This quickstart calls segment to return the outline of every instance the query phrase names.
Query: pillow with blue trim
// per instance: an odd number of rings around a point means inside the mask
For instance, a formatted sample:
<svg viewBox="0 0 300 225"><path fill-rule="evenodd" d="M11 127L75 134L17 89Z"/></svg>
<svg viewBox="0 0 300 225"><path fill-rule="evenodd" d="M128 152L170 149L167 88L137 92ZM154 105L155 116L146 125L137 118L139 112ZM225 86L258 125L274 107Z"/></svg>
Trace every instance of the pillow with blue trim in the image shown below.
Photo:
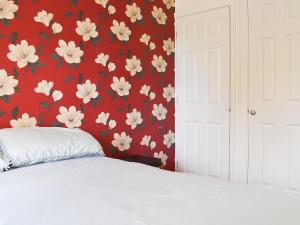
<svg viewBox="0 0 300 225"><path fill-rule="evenodd" d="M36 164L40 163L57 161L61 160L86 157L104 156L102 147L98 141L90 134L79 129L57 128L58 127L46 128L34 127L36 128L14 128L0 129L0 147L3 158L2 163L0 160L0 169L5 170L9 167L14 168Z"/></svg>

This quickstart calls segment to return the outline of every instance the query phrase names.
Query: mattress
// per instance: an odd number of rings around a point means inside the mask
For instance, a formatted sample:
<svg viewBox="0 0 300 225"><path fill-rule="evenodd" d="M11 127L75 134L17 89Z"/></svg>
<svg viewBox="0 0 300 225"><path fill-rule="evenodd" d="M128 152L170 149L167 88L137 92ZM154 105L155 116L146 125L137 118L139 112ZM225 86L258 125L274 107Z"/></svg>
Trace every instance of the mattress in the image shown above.
<svg viewBox="0 0 300 225"><path fill-rule="evenodd" d="M300 225L300 200L294 196L269 190L255 188L239 185L235 185L213 179L203 178L189 174L182 174L169 172L135 163L130 163L102 157L103 158L93 158L77 159L37 165L14 170L0 174L0 225L135 225Z"/></svg>

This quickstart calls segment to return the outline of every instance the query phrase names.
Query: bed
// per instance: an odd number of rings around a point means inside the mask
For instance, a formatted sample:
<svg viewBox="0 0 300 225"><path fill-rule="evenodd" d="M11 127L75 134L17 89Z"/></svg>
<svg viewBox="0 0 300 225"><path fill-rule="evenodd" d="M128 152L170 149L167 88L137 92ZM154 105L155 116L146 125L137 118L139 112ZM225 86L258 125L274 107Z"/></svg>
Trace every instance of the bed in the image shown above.
<svg viewBox="0 0 300 225"><path fill-rule="evenodd" d="M173 173L140 164L121 161L104 157L88 157L41 164L11 170L0 175L0 225L135 225L300 225L300 202L298 198L287 194L280 193L270 190L265 190L230 184L213 179L203 178L190 174Z"/></svg>

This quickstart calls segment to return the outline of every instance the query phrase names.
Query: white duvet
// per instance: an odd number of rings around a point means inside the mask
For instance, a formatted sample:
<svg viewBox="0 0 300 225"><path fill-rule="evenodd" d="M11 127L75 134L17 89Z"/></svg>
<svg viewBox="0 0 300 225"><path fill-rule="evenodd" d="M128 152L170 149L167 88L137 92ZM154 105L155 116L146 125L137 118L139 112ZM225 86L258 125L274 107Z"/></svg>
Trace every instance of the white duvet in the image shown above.
<svg viewBox="0 0 300 225"><path fill-rule="evenodd" d="M254 189L190 175L172 173L138 164L105 158L85 158L37 165L14 170L4 173L0 173L0 225L300 225L300 200L295 197L266 190Z"/></svg>

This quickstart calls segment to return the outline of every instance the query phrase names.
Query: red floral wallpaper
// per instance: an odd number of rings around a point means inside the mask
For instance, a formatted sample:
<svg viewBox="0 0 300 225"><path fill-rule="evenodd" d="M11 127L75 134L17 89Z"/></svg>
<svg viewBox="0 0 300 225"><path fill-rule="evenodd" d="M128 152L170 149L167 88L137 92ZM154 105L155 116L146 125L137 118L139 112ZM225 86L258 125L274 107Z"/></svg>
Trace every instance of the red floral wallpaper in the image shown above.
<svg viewBox="0 0 300 225"><path fill-rule="evenodd" d="M34 0L0 0L0 127L65 126L71 128L79 127L89 132L99 140L108 156L119 157L128 154L148 155L161 158L167 169L174 169L174 39L174 0Z"/></svg>

